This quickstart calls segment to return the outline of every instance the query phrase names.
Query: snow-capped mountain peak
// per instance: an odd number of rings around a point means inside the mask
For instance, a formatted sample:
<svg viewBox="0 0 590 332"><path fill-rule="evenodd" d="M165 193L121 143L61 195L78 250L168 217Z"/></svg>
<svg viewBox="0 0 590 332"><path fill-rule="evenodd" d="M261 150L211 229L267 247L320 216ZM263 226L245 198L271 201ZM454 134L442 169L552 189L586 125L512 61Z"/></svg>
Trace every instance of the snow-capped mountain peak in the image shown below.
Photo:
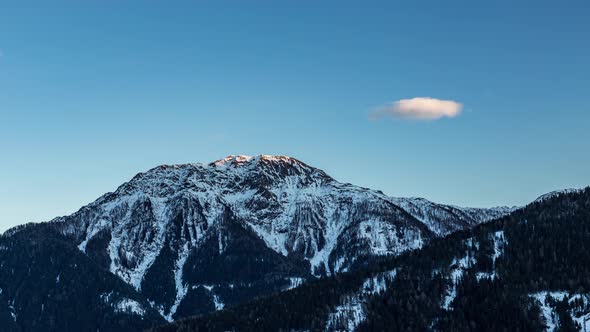
<svg viewBox="0 0 590 332"><path fill-rule="evenodd" d="M234 249L249 243L245 248L252 250L247 259L260 255L259 270L265 271L273 264L263 262L273 261L283 274L280 279L272 268L260 280L283 280L289 284L291 280L331 274L356 268L373 257L397 254L420 247L429 240L508 213L505 209L467 209L434 203L424 199L410 198L391 198L377 191L338 182L322 171L291 157L262 155L254 156L233 155L207 164L163 165L139 174L112 193L107 194L70 216L56 219L55 223L63 233L74 238L81 250L138 290L143 291L165 317L172 319L195 290L203 284L233 287L238 284L251 288L254 281L217 279L210 280L209 274L200 275L204 261L216 260L211 269L241 265L232 258L245 251ZM158 284L170 277L169 288L163 296ZM217 306L224 299L221 293L211 293Z"/></svg>
<svg viewBox="0 0 590 332"><path fill-rule="evenodd" d="M274 163L293 164L306 165L300 161L294 158L288 156L284 156L266 155L262 154L257 156L239 155L230 155L224 158L214 161L209 165L220 166L241 166L255 164L260 162L267 163Z"/></svg>
<svg viewBox="0 0 590 332"><path fill-rule="evenodd" d="M253 158L252 156L240 155L230 155L226 157L213 162L212 164L216 166L238 165L240 165L248 162L252 160Z"/></svg>

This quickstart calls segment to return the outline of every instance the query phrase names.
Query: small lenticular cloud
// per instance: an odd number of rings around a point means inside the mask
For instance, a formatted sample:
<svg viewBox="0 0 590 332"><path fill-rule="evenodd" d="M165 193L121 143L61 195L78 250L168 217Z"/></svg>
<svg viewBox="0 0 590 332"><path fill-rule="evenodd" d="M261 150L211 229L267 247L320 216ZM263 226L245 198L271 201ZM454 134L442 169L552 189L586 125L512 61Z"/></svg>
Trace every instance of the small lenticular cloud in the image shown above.
<svg viewBox="0 0 590 332"><path fill-rule="evenodd" d="M417 98L403 99L378 108L371 114L370 119L377 120L389 116L402 119L423 120L436 120L445 117L453 118L459 115L463 106L462 104L451 100L443 100L427 97L415 97Z"/></svg>

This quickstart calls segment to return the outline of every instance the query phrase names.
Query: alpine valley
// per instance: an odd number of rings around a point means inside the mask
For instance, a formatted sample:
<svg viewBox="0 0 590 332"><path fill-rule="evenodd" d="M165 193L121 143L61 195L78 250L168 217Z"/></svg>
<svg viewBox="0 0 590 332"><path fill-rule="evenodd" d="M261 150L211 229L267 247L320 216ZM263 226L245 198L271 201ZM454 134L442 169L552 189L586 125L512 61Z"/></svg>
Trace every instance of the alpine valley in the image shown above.
<svg viewBox="0 0 590 332"><path fill-rule="evenodd" d="M559 234L567 216L575 220L587 218L587 192L575 191L548 194L525 208L501 207L488 209L466 208L434 203L422 198L392 198L378 191L339 182L320 170L288 156L232 156L207 164L164 165L142 173L73 214L43 223L22 225L6 231L0 238L0 325L3 331L135 331L162 326L166 330L382 330L389 326L391 330L481 330L480 322L468 319L466 311L476 310L471 300L458 301L465 292L482 292L500 286L498 303L506 303L506 310L516 310L533 323L521 327L542 327L548 314L554 327L564 326L551 310L565 300L587 305L587 285L578 279L562 285L545 276L520 293L507 290L512 285L528 282L537 255L566 264L566 258L539 249L536 237L521 239L526 234ZM539 299L543 315L534 305L522 306L512 296ZM527 251L536 251L522 273L513 271ZM398 318L410 314L420 318L387 325L393 314ZM570 247L580 246L575 240L583 240L583 233L576 238L563 237ZM577 322L574 310L567 307L559 312ZM200 316L171 326L164 324L191 316Z"/></svg>

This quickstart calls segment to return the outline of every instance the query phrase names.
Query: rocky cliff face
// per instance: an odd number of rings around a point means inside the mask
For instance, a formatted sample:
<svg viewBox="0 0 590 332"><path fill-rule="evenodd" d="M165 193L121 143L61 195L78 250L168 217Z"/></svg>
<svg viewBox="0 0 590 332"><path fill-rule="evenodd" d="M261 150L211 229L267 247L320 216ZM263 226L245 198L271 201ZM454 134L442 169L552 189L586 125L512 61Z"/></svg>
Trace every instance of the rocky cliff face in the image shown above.
<svg viewBox="0 0 590 332"><path fill-rule="evenodd" d="M511 208L469 209L437 204L421 198L391 198L377 191L338 182L322 171L291 157L262 155L256 157L232 156L207 164L190 164L158 167L136 176L112 193L107 194L70 216L55 219L52 223L63 234L73 239L80 250L144 295L155 309L168 320L193 314L221 309L226 305L240 302L264 294L296 286L307 279L355 269L379 256L392 255L420 247L429 240L510 213Z"/></svg>

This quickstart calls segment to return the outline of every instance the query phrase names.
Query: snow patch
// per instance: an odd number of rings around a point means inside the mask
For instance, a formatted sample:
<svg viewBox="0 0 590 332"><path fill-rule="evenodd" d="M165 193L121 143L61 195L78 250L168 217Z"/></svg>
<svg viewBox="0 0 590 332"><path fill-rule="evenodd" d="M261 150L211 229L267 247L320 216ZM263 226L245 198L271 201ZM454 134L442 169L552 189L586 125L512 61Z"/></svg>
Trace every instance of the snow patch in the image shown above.
<svg viewBox="0 0 590 332"><path fill-rule="evenodd" d="M213 300L215 308L216 311L223 310L225 306L225 304L223 303L218 295L214 294L213 296Z"/></svg>
<svg viewBox="0 0 590 332"><path fill-rule="evenodd" d="M447 290L446 294L443 299L442 304L442 308L446 310L451 310L451 304L456 296L457 285L459 284L465 271L466 270L475 263L475 259L467 255L459 259L454 258L450 266L451 271L449 276L451 284Z"/></svg>
<svg viewBox="0 0 590 332"><path fill-rule="evenodd" d="M336 307L335 311L329 315L326 326L324 331L340 331L338 330L353 331L367 318L363 308L364 302L359 298L354 296L345 298L344 302Z"/></svg>
<svg viewBox="0 0 590 332"><path fill-rule="evenodd" d="M120 311L121 312L129 312L142 316L145 314L145 311L141 305L137 301L125 298L117 303L115 305L116 310Z"/></svg>
<svg viewBox="0 0 590 332"><path fill-rule="evenodd" d="M18 321L17 320L17 316L16 311L14 305L14 299L10 302L9 307L10 314L14 322Z"/></svg>
<svg viewBox="0 0 590 332"><path fill-rule="evenodd" d="M392 270L387 272L381 273L365 280L358 292L345 297L341 304L338 305L333 312L328 315L325 331L354 331L367 317L365 310L366 303L371 295L379 294L386 290L388 283L393 281L397 273L397 270Z"/></svg>
<svg viewBox="0 0 590 332"><path fill-rule="evenodd" d="M122 313L130 313L142 316L145 314L145 310L141 304L137 301L128 298L124 298L113 301L114 296L115 298L113 291L107 294L105 293L100 296L101 300L106 304L111 306L115 312Z"/></svg>
<svg viewBox="0 0 590 332"><path fill-rule="evenodd" d="M493 236L494 246L494 253L492 257L492 259L495 265L497 259L503 254L505 246L506 246L507 242L504 233L504 231L496 231Z"/></svg>
<svg viewBox="0 0 590 332"><path fill-rule="evenodd" d="M190 252L188 243L185 243L178 255L178 259L177 259L174 272L176 289L176 298L174 303L169 310L167 315L162 315L167 321L171 322L174 320L173 316L178 308L179 305L186 295L188 291L188 286L183 281L182 277L183 273L183 269Z"/></svg>
<svg viewBox="0 0 590 332"><path fill-rule="evenodd" d="M393 225L384 221L378 220L368 220L360 223L359 228L360 237L366 239L370 245L370 249L373 254L382 256L385 255L398 254L407 250L421 248L424 242L421 236L420 232L407 229L398 229ZM403 233L403 243L396 234Z"/></svg>
<svg viewBox="0 0 590 332"><path fill-rule="evenodd" d="M97 223L93 224L90 225L85 238L78 246L79 250L85 253L86 253L86 247L89 240L90 240L98 233L108 225L107 221L103 219L100 219Z"/></svg>
<svg viewBox="0 0 590 332"><path fill-rule="evenodd" d="M289 284L285 290L289 290L300 286L305 282L305 279L300 277L290 277L289 280Z"/></svg>

